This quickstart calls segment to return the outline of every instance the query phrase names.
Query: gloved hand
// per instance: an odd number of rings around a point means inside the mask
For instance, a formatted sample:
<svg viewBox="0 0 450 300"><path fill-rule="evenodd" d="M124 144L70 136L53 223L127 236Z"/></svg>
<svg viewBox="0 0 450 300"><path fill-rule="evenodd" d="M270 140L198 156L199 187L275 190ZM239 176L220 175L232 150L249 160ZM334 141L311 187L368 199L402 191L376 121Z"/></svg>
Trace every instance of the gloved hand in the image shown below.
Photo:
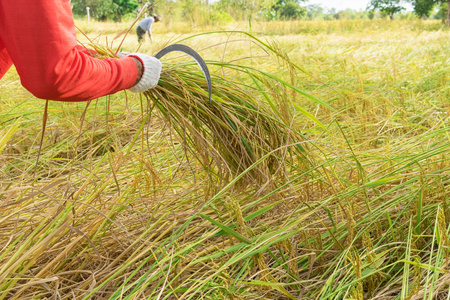
<svg viewBox="0 0 450 300"><path fill-rule="evenodd" d="M159 80L162 67L161 62L157 58L150 56L146 54L138 53L132 53L127 55L128 56L133 57L137 59L142 63L143 69L143 73L141 78L139 82L129 89L130 91L135 93L144 92L157 86Z"/></svg>

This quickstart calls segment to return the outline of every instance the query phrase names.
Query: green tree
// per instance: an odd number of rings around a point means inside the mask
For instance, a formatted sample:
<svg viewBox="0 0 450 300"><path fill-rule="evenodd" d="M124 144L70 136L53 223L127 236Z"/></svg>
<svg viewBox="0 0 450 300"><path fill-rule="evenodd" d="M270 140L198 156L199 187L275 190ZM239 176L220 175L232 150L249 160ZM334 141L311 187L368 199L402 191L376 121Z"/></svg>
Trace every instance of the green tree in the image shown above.
<svg viewBox="0 0 450 300"><path fill-rule="evenodd" d="M278 0L276 4L272 7L277 13L278 16L282 19L300 19L306 16L307 14L307 9L301 6L300 5L300 1L298 0Z"/></svg>
<svg viewBox="0 0 450 300"><path fill-rule="evenodd" d="M447 0L446 7L447 5L447 23L450 27L450 0ZM443 2L442 4L444 4Z"/></svg>
<svg viewBox="0 0 450 300"><path fill-rule="evenodd" d="M113 3L117 5L116 12L116 19L120 21L122 17L123 16L127 14L135 11L138 6L138 4L136 0L113 0Z"/></svg>
<svg viewBox="0 0 450 300"><path fill-rule="evenodd" d="M308 19L313 20L323 20L325 15L323 7L322 7L319 5L308 5L307 8L308 13L307 14Z"/></svg>
<svg viewBox="0 0 450 300"><path fill-rule="evenodd" d="M300 3L304 2L304 0L276 0L274 4L273 4L271 8L276 14L279 18L284 19L299 19L303 18L307 15L307 11L308 12L306 8L301 6Z"/></svg>
<svg viewBox="0 0 450 300"><path fill-rule="evenodd" d="M261 12L270 10L270 9L274 4L275 0L220 0L217 7L223 11L228 13L235 19L240 20L244 19L251 20L254 15Z"/></svg>
<svg viewBox="0 0 450 300"><path fill-rule="evenodd" d="M86 7L90 7L91 16L100 21L111 19L116 21L120 21L123 15L132 12L136 9L138 5L136 0L73 0L71 1L73 13L78 16L86 16Z"/></svg>
<svg viewBox="0 0 450 300"><path fill-rule="evenodd" d="M345 9L347 10L342 10L338 12L334 15L334 18L337 20L352 20L356 19L356 17L355 12L351 9Z"/></svg>
<svg viewBox="0 0 450 300"><path fill-rule="evenodd" d="M442 19L443 23L447 22L447 25L450 26L450 1L439 1L440 4L438 14L437 12L437 17L440 19Z"/></svg>
<svg viewBox="0 0 450 300"><path fill-rule="evenodd" d="M191 24L195 27L199 18L198 8L200 7L200 4L198 0L185 0L182 2L182 15L185 20L189 20Z"/></svg>
<svg viewBox="0 0 450 300"><path fill-rule="evenodd" d="M436 4L436 0L412 0L412 6L413 4L415 14L420 18L427 17L429 17L431 12L433 8Z"/></svg>
<svg viewBox="0 0 450 300"><path fill-rule="evenodd" d="M393 20L395 14L403 10L404 8L401 4L401 0L371 0L371 1L368 7L369 10L376 10L380 11L389 15L390 19Z"/></svg>
<svg viewBox="0 0 450 300"><path fill-rule="evenodd" d="M435 5L439 5L439 10L438 14L439 16L443 21L443 22L447 21L447 24L450 25L450 11L448 8L450 5L450 0L409 0L412 4L414 8L414 12L421 18L425 16L429 17L431 12L435 6Z"/></svg>

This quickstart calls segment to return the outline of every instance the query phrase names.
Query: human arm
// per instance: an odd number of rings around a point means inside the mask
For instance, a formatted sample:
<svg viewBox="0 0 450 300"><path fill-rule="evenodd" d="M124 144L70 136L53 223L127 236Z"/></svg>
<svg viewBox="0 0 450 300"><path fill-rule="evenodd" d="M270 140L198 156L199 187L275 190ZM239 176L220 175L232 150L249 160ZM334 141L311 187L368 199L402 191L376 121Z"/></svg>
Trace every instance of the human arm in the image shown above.
<svg viewBox="0 0 450 300"><path fill-rule="evenodd" d="M12 61L5 47L0 38L0 80L12 65Z"/></svg>
<svg viewBox="0 0 450 300"><path fill-rule="evenodd" d="M149 37L151 41L152 42L153 42L152 33L152 26L154 22L154 18L152 16L151 22L150 22L148 31Z"/></svg>
<svg viewBox="0 0 450 300"><path fill-rule="evenodd" d="M135 63L137 71L137 77L134 85L135 85L141 80L143 73L143 66L140 60L134 57L131 57ZM125 57L127 56L122 56Z"/></svg>
<svg viewBox="0 0 450 300"><path fill-rule="evenodd" d="M122 90L130 88L138 82L138 67L141 62L131 57L126 57L118 59L99 59L93 58L88 50L77 44L73 19L69 0L15 0L13 1L0 1L0 33L8 53L15 65L23 86L37 97L50 100L67 101L83 101L90 100Z"/></svg>

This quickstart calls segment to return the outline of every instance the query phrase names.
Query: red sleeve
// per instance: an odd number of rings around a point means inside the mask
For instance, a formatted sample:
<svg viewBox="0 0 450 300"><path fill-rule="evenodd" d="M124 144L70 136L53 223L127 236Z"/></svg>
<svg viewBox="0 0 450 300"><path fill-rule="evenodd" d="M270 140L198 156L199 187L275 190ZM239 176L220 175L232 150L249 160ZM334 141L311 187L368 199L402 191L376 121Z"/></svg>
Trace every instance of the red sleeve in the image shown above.
<svg viewBox="0 0 450 300"><path fill-rule="evenodd" d="M23 86L37 97L50 100L67 101L83 101L90 100L128 88L134 85L137 77L137 68L132 58L113 59L96 59L90 56L85 49L77 44L74 23L69 0L0 0L0 38L3 42L10 57L15 65ZM0 57L0 70L3 71L2 57Z"/></svg>
<svg viewBox="0 0 450 300"><path fill-rule="evenodd" d="M0 38L0 80L12 65L12 61L3 43L2 44L1 35Z"/></svg>

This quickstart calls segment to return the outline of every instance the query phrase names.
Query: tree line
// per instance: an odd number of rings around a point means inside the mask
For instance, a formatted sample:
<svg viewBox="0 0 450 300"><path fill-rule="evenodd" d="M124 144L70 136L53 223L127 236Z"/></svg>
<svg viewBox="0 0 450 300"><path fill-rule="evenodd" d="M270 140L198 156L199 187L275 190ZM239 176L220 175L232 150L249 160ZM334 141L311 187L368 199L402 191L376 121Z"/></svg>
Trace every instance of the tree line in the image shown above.
<svg viewBox="0 0 450 300"><path fill-rule="evenodd" d="M412 4L415 16L419 18L428 18L432 17L442 19L450 24L450 17L449 8L450 0L372 0L365 11L355 11L350 9L339 11L333 9L327 10L318 5L308 5L307 0L220 0L216 1L210 0L161 0L152 8L153 12L162 14L166 20L183 20L188 21L195 25L200 24L215 24L225 23L235 20L250 20L256 18L267 21L276 20L322 20L345 19L363 19L386 18L394 19L395 15L403 12L407 3ZM109 20L120 21L124 18L134 19L140 8L148 2L144 0L71 0L74 16L82 17L86 15L86 7L90 8L91 16L100 21ZM403 13L404 18L411 17L411 13Z"/></svg>
<svg viewBox="0 0 450 300"><path fill-rule="evenodd" d="M431 13L437 6L438 12L444 22L447 21L448 24L450 24L450 10L448 9L450 5L450 0L371 0L368 9L371 10L378 10L388 15L392 21L395 14L400 12L405 9L404 3L411 3L414 9L414 13L420 18L429 18Z"/></svg>

